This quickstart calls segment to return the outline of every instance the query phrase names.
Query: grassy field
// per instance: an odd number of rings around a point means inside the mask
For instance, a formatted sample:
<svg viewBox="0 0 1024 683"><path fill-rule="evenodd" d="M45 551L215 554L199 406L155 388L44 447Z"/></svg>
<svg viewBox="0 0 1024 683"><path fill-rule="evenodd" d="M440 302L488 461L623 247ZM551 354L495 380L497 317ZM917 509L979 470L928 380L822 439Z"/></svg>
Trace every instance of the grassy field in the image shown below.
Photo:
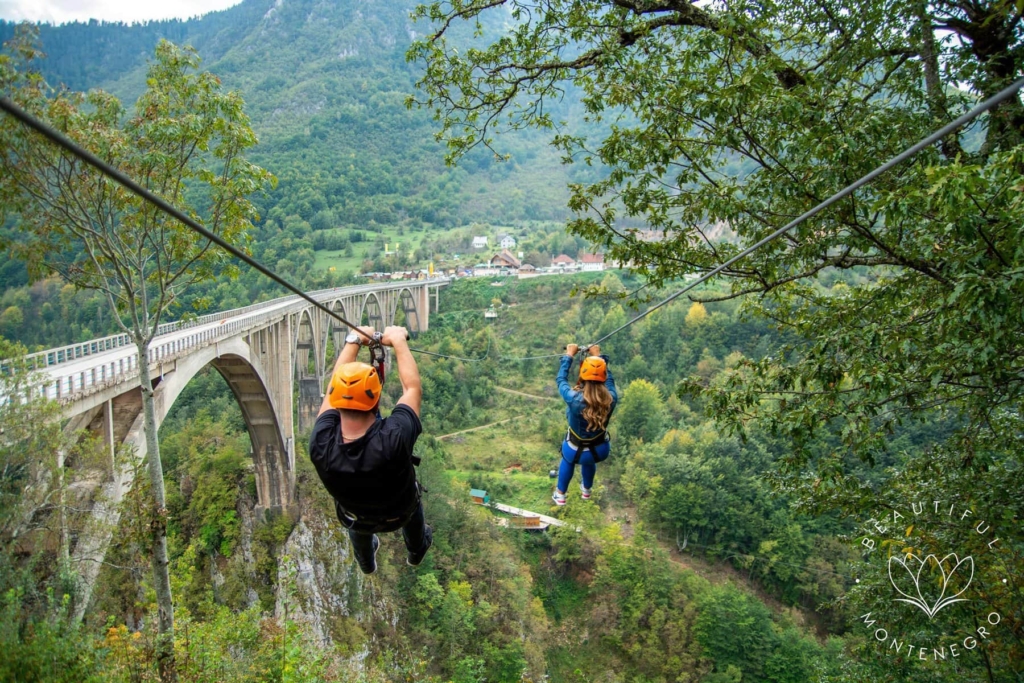
<svg viewBox="0 0 1024 683"><path fill-rule="evenodd" d="M347 270L357 273L364 259L377 250L377 244L382 241L388 244L394 250L396 242L401 253L411 253L419 249L425 240L435 240L465 230L470 226L461 226L445 230L433 228L416 231L405 229L401 235L398 227L386 227L380 232L362 231L365 241L352 243L352 256L346 256L344 250L319 250L315 252L314 267L318 269L328 269L333 267L338 273ZM477 253L466 254L462 261L466 265L471 266L482 260L486 260L495 253L496 247L492 244L490 248ZM479 233L493 237L495 233L502 232L503 228L496 226L481 226L476 229ZM411 268L426 268L428 261L415 263ZM341 234L347 234L349 230L341 230Z"/></svg>
<svg viewBox="0 0 1024 683"><path fill-rule="evenodd" d="M557 435L564 420L564 407L558 402L539 402L533 399L507 396L507 406L500 411L490 411L492 423L513 416L511 421L491 427L458 435L445 440L445 448L452 457L452 477L466 488L481 488L488 491L492 500L546 514L552 503L550 496L554 482L549 477L549 471L557 467L559 440Z"/></svg>

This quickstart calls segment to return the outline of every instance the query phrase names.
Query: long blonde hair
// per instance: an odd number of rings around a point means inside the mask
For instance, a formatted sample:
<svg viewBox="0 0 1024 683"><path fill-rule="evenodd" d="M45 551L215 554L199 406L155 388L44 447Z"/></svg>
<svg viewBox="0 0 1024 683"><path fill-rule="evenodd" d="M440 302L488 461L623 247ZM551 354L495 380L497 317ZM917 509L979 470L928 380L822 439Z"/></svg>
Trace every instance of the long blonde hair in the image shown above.
<svg viewBox="0 0 1024 683"><path fill-rule="evenodd" d="M585 405L582 414L587 423L587 429L592 432L602 431L606 428L613 402L611 394L603 382L582 380L577 384L576 391L582 389Z"/></svg>

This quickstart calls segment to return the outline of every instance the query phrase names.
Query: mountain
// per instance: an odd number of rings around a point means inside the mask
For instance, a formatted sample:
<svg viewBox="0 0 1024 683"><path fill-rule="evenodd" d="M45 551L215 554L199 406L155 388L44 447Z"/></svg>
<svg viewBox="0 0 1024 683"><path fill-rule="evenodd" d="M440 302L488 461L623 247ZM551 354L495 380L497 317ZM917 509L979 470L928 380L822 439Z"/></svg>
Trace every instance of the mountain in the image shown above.
<svg viewBox="0 0 1024 683"><path fill-rule="evenodd" d="M130 102L143 90L147 58L160 38L194 46L204 59L204 67L218 75L227 86L241 91L261 143L251 157L277 175L281 181L277 190L261 202L264 214L281 222L290 215L310 222L320 212L319 227L365 228L369 225L454 226L476 221L557 220L565 216L567 172L541 135L518 135L510 142L511 162L496 162L488 151L473 154L455 169L444 166L442 146L433 140L435 126L428 111L406 108L405 100L413 91L422 65L406 63L405 52L412 41L426 32L426 25L414 25L409 17L414 2L369 2L365 0L246 0L233 8L185 21L162 21L136 25L94 22L39 27L42 46L49 57L39 66L50 82L78 90L102 87ZM0 21L0 39L11 37L16 24Z"/></svg>

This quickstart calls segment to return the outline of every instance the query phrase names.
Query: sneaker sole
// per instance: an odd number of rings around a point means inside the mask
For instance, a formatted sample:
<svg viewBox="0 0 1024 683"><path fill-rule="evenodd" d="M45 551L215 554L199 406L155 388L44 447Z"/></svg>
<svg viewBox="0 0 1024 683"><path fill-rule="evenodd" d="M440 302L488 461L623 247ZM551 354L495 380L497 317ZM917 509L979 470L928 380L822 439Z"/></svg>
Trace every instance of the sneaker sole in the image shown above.
<svg viewBox="0 0 1024 683"><path fill-rule="evenodd" d="M431 534L429 537L429 542L426 549L423 551L423 555L418 562L414 563L407 557L407 565L414 567L419 566L425 558L427 553L432 546L432 527L426 527L431 530Z"/></svg>
<svg viewBox="0 0 1024 683"><path fill-rule="evenodd" d="M373 566L372 570L368 572L364 570L361 566L360 569L367 576L374 574L378 568L376 560L376 556L381 546L379 539L377 539L377 544L373 551ZM376 536L373 537L376 538Z"/></svg>

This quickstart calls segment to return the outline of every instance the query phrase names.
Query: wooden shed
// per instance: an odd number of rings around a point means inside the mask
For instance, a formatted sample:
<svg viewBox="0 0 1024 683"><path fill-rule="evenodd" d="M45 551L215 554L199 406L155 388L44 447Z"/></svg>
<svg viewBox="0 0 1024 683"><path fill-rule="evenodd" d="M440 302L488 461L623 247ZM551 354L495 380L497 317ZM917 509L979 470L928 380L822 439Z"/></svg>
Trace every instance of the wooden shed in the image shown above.
<svg viewBox="0 0 1024 683"><path fill-rule="evenodd" d="M470 493L472 499L474 503L483 505L489 503L489 497L486 491L478 489L471 489Z"/></svg>
<svg viewBox="0 0 1024 683"><path fill-rule="evenodd" d="M510 519L511 526L515 528L532 528L541 529L541 520L539 516L533 516L529 515L527 516L515 516Z"/></svg>

